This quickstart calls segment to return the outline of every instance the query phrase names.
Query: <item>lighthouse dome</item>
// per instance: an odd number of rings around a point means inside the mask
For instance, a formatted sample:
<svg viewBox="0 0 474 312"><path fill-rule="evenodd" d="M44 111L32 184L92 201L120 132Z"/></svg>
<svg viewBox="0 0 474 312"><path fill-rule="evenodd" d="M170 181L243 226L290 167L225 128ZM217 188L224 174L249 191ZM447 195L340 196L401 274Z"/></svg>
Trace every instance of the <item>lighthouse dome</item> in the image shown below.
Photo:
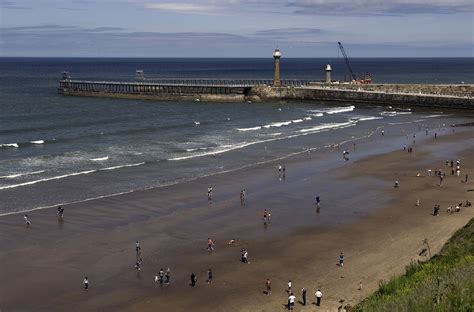
<svg viewBox="0 0 474 312"><path fill-rule="evenodd" d="M275 50L273 54L273 57L277 58L281 57L281 53L279 49L278 48L276 49Z"/></svg>

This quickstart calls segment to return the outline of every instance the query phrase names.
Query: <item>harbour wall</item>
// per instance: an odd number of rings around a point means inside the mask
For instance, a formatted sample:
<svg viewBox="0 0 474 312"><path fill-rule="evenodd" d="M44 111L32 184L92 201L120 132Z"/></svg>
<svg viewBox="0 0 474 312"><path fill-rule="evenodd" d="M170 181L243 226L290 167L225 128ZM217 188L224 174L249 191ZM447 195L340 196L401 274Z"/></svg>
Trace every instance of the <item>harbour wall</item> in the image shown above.
<svg viewBox="0 0 474 312"><path fill-rule="evenodd" d="M278 101L328 101L383 105L392 105L422 107L431 108L435 107L442 108L474 110L474 85L455 85L385 84L363 85L310 83L306 85L274 87L264 84L252 85L248 83L207 85L193 82L185 84L178 84L131 82L111 82L68 80L61 80L58 90L58 94L73 96L105 97L114 98L172 101L234 102L253 101L257 102Z"/></svg>
<svg viewBox="0 0 474 312"><path fill-rule="evenodd" d="M404 93L399 93L377 90L373 91L358 89L354 90L350 88L346 89L329 87L316 87L312 86L306 87L292 87L280 88L259 86L251 89L249 97L252 101L273 101L284 100L291 101L295 100L310 101L348 102L352 103L385 105L391 105L432 108L432 107L455 109L465 109L474 110L474 98L469 96L438 95L434 94Z"/></svg>

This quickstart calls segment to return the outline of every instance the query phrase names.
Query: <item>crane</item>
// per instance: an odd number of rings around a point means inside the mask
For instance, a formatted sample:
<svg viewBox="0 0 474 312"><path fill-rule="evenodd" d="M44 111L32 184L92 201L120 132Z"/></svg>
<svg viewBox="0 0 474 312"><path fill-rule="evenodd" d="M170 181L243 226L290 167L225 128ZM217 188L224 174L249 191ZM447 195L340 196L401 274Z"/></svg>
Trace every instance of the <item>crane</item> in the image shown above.
<svg viewBox="0 0 474 312"><path fill-rule="evenodd" d="M349 59L347 55L341 42L338 42L339 47L344 58L346 65L348 68L350 72L351 76L354 81L357 81L357 78L353 71L349 61Z"/></svg>

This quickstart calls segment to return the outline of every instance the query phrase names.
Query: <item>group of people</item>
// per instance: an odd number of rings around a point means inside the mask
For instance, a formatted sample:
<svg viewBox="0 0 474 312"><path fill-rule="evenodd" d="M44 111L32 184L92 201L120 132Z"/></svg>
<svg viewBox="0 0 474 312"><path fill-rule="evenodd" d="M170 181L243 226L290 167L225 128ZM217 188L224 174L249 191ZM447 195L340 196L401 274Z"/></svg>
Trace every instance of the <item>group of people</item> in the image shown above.
<svg viewBox="0 0 474 312"><path fill-rule="evenodd" d="M289 295L288 298L287 305L287 309L293 312L296 301L296 297L292 291L291 290L291 279L288 283L288 289L287 291ZM320 290L319 287L315 293L315 302L316 306L320 306L323 294L322 295L321 289ZM303 287L301 291L301 304L306 307L307 299L307 292L306 288ZM270 282L269 281L268 278L266 284ZM267 295L268 293L268 285L267 287ZM271 291L271 286L270 288L270 293Z"/></svg>
<svg viewBox="0 0 474 312"><path fill-rule="evenodd" d="M64 218L64 208L62 206L58 206L57 211L57 215L60 221L62 221ZM24 214L23 218L24 220L25 225L28 227L30 227L32 223L27 214Z"/></svg>

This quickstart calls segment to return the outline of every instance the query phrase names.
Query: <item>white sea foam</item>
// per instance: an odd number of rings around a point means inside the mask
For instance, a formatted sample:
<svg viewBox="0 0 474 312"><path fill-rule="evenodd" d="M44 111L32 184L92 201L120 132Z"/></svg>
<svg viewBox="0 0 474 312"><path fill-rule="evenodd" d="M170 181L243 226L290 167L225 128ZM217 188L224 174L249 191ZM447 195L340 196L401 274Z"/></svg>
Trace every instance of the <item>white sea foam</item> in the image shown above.
<svg viewBox="0 0 474 312"><path fill-rule="evenodd" d="M299 123L303 122L303 119L295 119L297 120L292 120L292 123Z"/></svg>
<svg viewBox="0 0 474 312"><path fill-rule="evenodd" d="M293 122L291 121L286 121L282 122L274 122L270 124L263 126L264 128L275 127L279 127L289 125Z"/></svg>
<svg viewBox="0 0 474 312"><path fill-rule="evenodd" d="M74 176L89 174L98 171L96 170L87 170L89 171L85 171L67 174L53 177L36 180L17 184L5 186L0 187L0 190L5 189L15 188L23 186L33 185L39 183L48 181L62 179L67 177Z"/></svg>
<svg viewBox="0 0 474 312"><path fill-rule="evenodd" d="M98 170L99 171L113 170L123 168L139 166L145 164L145 162L139 162L141 163L129 164L116 166L103 168Z"/></svg>
<svg viewBox="0 0 474 312"><path fill-rule="evenodd" d="M303 120L310 121L308 120L312 120L312 117L308 116L308 117L303 118Z"/></svg>
<svg viewBox="0 0 474 312"><path fill-rule="evenodd" d="M383 119L383 117L379 116L364 116L356 119L359 121L363 121L376 120Z"/></svg>
<svg viewBox="0 0 474 312"><path fill-rule="evenodd" d="M17 148L20 146L16 143L8 143L6 144L0 144L0 147L12 147Z"/></svg>
<svg viewBox="0 0 474 312"><path fill-rule="evenodd" d="M0 179L10 179L19 177L24 176L30 175L39 174L44 172L44 170L40 170L42 171L31 172L21 173L8 175L4 176L0 176Z"/></svg>
<svg viewBox="0 0 474 312"><path fill-rule="evenodd" d="M243 128L237 128L238 131L252 131L259 130L263 127L259 126L255 126L257 127Z"/></svg>
<svg viewBox="0 0 474 312"><path fill-rule="evenodd" d="M97 158L89 159L92 161L104 161L109 159L109 157L107 156L99 158Z"/></svg>
<svg viewBox="0 0 474 312"><path fill-rule="evenodd" d="M282 134L281 132L276 132L278 133L272 133L268 135L274 136L278 136Z"/></svg>
<svg viewBox="0 0 474 312"><path fill-rule="evenodd" d="M448 115L439 114L435 114L433 115L427 115L422 117L427 118L431 118L444 117Z"/></svg>
<svg viewBox="0 0 474 312"><path fill-rule="evenodd" d="M325 123L311 128L303 129L299 130L298 132L304 133L313 132L317 132L321 131L326 130L337 128L341 128L354 125L358 122L354 121L347 121L349 122L337 123Z"/></svg>
<svg viewBox="0 0 474 312"><path fill-rule="evenodd" d="M34 141L30 141L31 144L43 144L46 142L43 140L38 140Z"/></svg>
<svg viewBox="0 0 474 312"><path fill-rule="evenodd" d="M194 124L196 125L200 125L200 122L195 121Z"/></svg>
<svg viewBox="0 0 474 312"><path fill-rule="evenodd" d="M355 108L355 106L349 106L345 107L339 107L332 109L328 111L326 111L326 114L335 114L345 112L349 112L354 110Z"/></svg>
<svg viewBox="0 0 474 312"><path fill-rule="evenodd" d="M384 111L379 114L382 116L392 117L394 116L401 115L412 114L412 112L408 111Z"/></svg>
<svg viewBox="0 0 474 312"><path fill-rule="evenodd" d="M38 183L61 179L70 177L74 176L85 175L93 173L99 171L111 170L123 168L128 167L132 167L141 165L145 164L145 162L141 162L141 163L123 165L92 170L88 170L84 171L71 173L52 177L21 183L17 184L4 186L0 187L0 190L6 189L17 188L17 187L33 185Z"/></svg>

